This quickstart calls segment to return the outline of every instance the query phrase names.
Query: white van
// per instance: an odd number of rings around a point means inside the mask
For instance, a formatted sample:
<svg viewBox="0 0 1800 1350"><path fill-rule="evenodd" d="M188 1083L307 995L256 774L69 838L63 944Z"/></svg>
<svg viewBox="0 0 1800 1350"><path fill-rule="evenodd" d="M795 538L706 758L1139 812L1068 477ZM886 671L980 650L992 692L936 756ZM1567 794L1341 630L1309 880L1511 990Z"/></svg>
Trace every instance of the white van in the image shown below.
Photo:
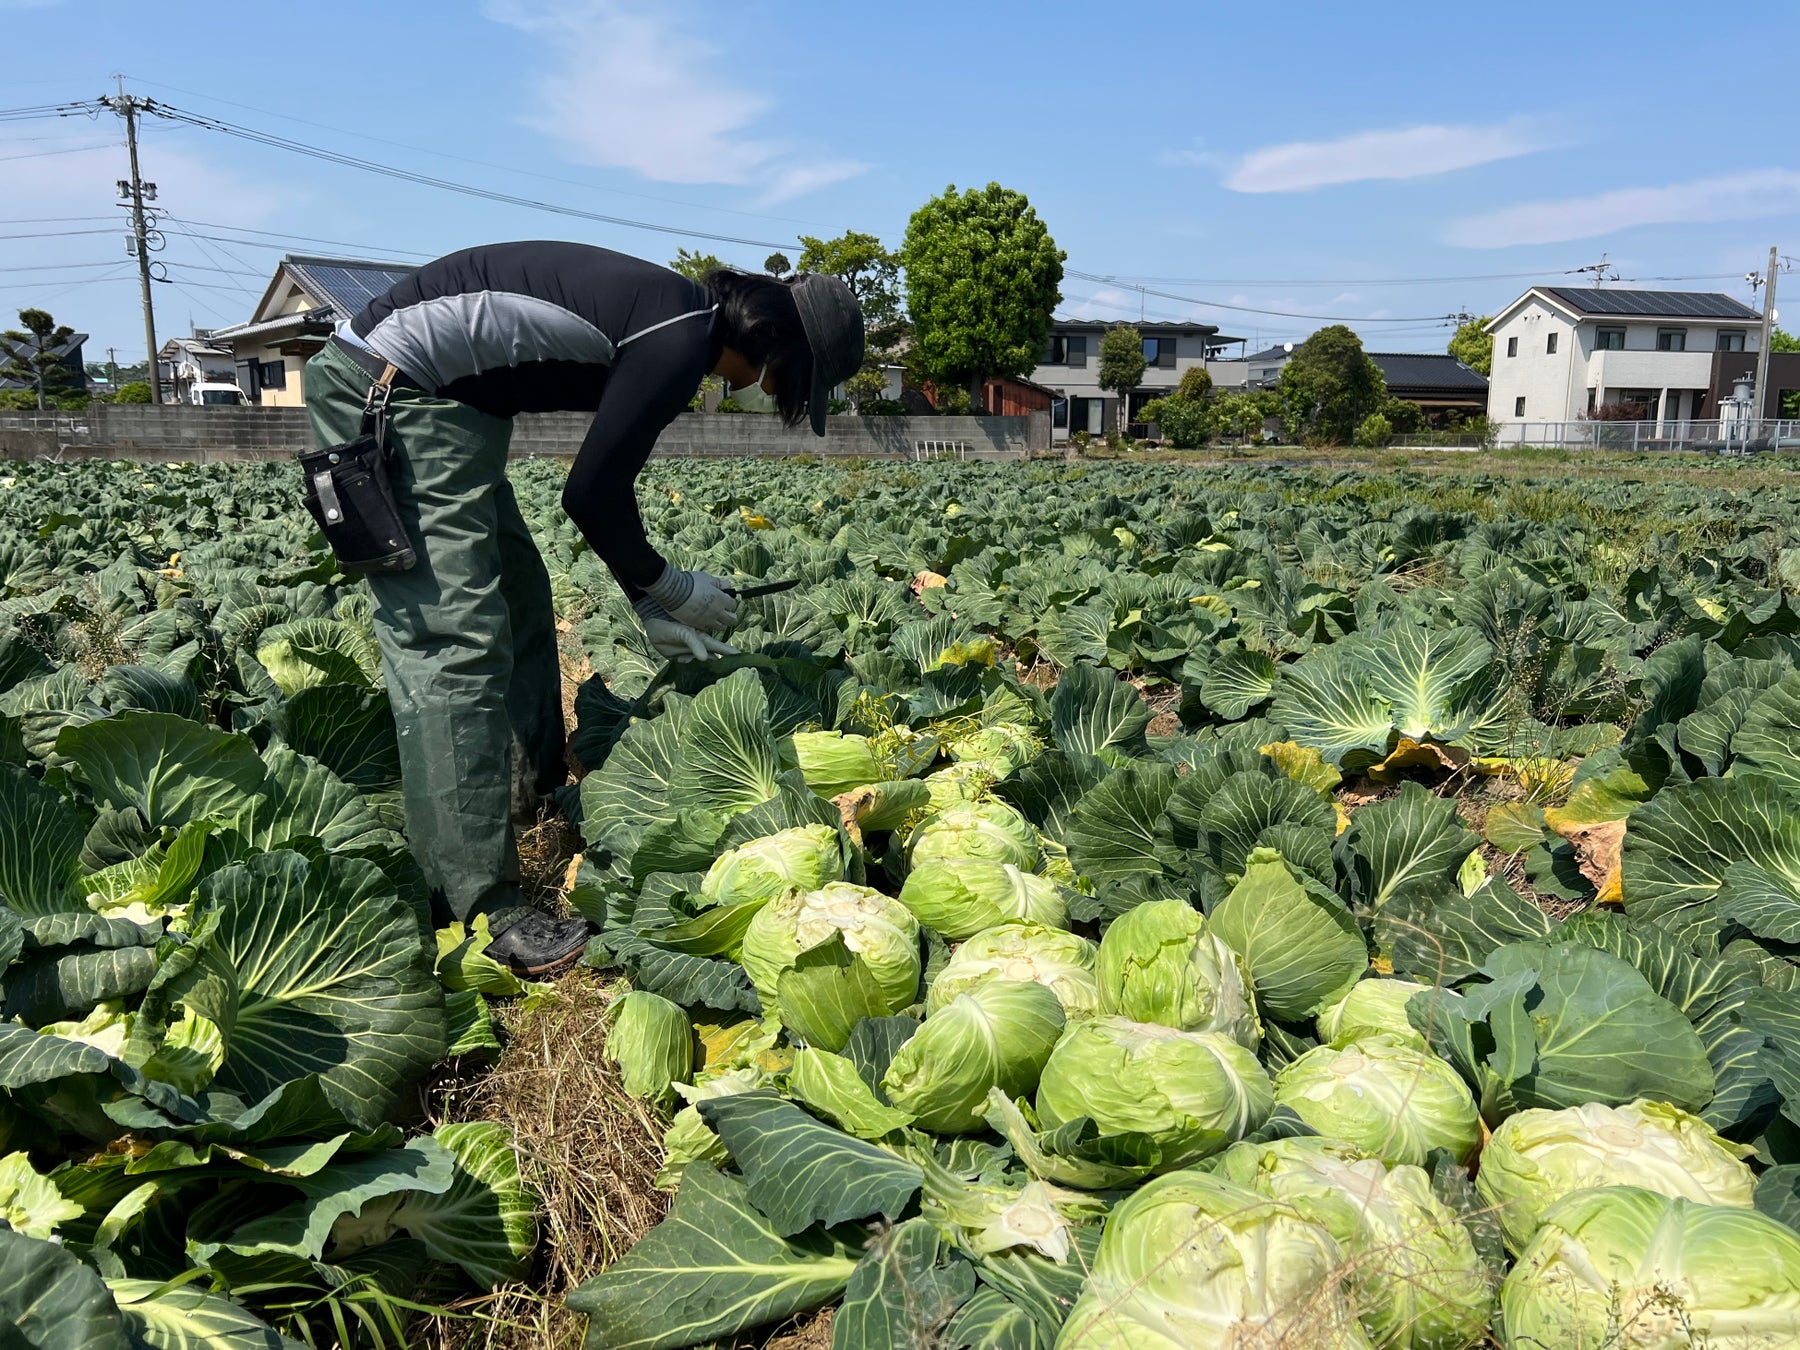
<svg viewBox="0 0 1800 1350"><path fill-rule="evenodd" d="M187 402L194 405L219 406L244 406L248 401L235 383L195 383L189 387Z"/></svg>

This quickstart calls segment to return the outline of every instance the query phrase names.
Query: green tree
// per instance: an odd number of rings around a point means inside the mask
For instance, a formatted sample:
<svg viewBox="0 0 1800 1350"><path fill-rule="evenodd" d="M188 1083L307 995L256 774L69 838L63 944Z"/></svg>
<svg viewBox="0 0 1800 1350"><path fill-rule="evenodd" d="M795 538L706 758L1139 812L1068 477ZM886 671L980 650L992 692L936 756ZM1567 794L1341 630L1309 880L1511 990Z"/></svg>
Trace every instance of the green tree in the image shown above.
<svg viewBox="0 0 1800 1350"><path fill-rule="evenodd" d="M1491 320L1491 316L1483 316L1461 324L1447 344L1447 353L1484 376L1491 375L1493 348L1493 336L1484 329Z"/></svg>
<svg viewBox="0 0 1800 1350"><path fill-rule="evenodd" d="M718 257L710 253L691 252L685 248L678 248L677 257L669 262L668 267L693 281L701 281L709 272L724 266Z"/></svg>
<svg viewBox="0 0 1800 1350"><path fill-rule="evenodd" d="M1213 388L1213 380L1208 370L1202 365L1193 365L1184 372L1178 385L1174 397L1180 400L1190 402L1203 402L1210 398Z"/></svg>
<svg viewBox="0 0 1800 1350"><path fill-rule="evenodd" d="M152 393L149 383L142 381L121 383L112 401L122 404L149 404L152 400Z"/></svg>
<svg viewBox="0 0 1800 1350"><path fill-rule="evenodd" d="M764 262L764 269L768 274L778 277L784 276L793 270L791 262L783 252L777 251L768 256Z"/></svg>
<svg viewBox="0 0 1800 1350"><path fill-rule="evenodd" d="M1215 434L1241 440L1255 440L1261 437L1266 420L1280 413L1280 400L1275 390L1226 391L1213 398L1209 405L1210 424Z"/></svg>
<svg viewBox="0 0 1800 1350"><path fill-rule="evenodd" d="M1779 327L1772 327L1771 334L1770 351L1775 353L1800 351L1800 340Z"/></svg>
<svg viewBox="0 0 1800 1350"><path fill-rule="evenodd" d="M977 403L988 376L1022 376L1034 369L1044 351L1059 294L1065 257L1024 195L991 182L986 188L958 193L953 185L920 207L909 220L901 253L914 338L912 348L919 368L935 383L964 385Z"/></svg>
<svg viewBox="0 0 1800 1350"><path fill-rule="evenodd" d="M37 410L43 411L53 402L61 406L76 400L86 402L81 381L65 362L62 350L75 336L72 328L57 324L50 312L28 307L17 312L22 329L9 329L0 334L4 347L0 352L0 377L26 385L34 393Z"/></svg>
<svg viewBox="0 0 1800 1350"><path fill-rule="evenodd" d="M1123 432L1127 419L1129 395L1140 383L1147 365L1143 350L1143 339L1138 329L1122 323L1116 324L1105 332L1100 340L1096 383L1102 389L1115 394L1118 400L1116 414L1117 428Z"/></svg>
<svg viewBox="0 0 1800 1350"><path fill-rule="evenodd" d="M1357 335L1345 325L1332 325L1319 330L1297 347L1282 371L1278 388L1282 418L1289 435L1298 438L1320 438L1341 444L1351 440L1363 419L1380 409L1387 397L1385 380L1378 366L1367 356Z"/></svg>
<svg viewBox="0 0 1800 1350"><path fill-rule="evenodd" d="M1406 400L1390 397L1385 399L1379 413L1389 422L1392 432L1399 434L1409 434L1422 431L1426 423L1425 415L1419 404Z"/></svg>

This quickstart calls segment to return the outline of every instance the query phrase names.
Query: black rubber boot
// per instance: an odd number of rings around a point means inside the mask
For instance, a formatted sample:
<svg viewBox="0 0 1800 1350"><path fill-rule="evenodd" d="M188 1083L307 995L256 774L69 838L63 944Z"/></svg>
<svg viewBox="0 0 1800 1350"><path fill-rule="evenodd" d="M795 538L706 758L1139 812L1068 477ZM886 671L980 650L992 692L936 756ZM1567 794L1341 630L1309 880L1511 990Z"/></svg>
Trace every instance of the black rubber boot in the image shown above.
<svg viewBox="0 0 1800 1350"><path fill-rule="evenodd" d="M522 977L541 978L560 973L575 964L583 952L592 931L589 923L582 918L554 919L535 910L525 909L489 944L483 953Z"/></svg>

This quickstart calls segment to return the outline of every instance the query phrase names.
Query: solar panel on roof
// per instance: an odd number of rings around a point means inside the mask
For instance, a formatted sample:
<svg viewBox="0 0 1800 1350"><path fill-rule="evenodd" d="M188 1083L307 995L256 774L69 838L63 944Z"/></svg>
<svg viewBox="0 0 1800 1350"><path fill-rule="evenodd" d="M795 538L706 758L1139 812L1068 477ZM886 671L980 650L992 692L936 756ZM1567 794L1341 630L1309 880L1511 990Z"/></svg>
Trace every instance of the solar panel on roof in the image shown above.
<svg viewBox="0 0 1800 1350"><path fill-rule="evenodd" d="M1732 297L1719 293L1642 290L1618 290L1553 287L1544 289L1566 305L1585 314L1652 317L1707 318L1740 321L1757 320L1761 317L1756 311Z"/></svg>

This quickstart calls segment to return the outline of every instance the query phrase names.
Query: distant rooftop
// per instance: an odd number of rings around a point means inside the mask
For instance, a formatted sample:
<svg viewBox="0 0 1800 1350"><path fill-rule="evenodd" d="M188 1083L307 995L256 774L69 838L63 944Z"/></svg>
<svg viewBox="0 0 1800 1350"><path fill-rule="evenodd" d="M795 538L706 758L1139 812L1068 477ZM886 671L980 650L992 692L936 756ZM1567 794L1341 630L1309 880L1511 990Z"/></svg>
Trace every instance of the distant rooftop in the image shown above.
<svg viewBox="0 0 1800 1350"><path fill-rule="evenodd" d="M327 302L343 317L352 317L368 303L417 270L416 265L365 260L287 254L282 263L306 292L322 302Z"/></svg>
<svg viewBox="0 0 1800 1350"><path fill-rule="evenodd" d="M1761 314L1744 303L1722 293L1601 288L1539 287L1542 291L1577 313L1592 316L1655 317L1728 320L1742 322L1761 321Z"/></svg>
<svg viewBox="0 0 1800 1350"><path fill-rule="evenodd" d="M1396 397L1463 392L1484 397L1488 386L1488 379L1453 356L1435 353L1392 353L1368 352L1368 356L1381 368L1390 393Z"/></svg>
<svg viewBox="0 0 1800 1350"><path fill-rule="evenodd" d="M1285 359L1292 354L1283 345L1276 345L1242 358L1248 362L1263 362Z"/></svg>

